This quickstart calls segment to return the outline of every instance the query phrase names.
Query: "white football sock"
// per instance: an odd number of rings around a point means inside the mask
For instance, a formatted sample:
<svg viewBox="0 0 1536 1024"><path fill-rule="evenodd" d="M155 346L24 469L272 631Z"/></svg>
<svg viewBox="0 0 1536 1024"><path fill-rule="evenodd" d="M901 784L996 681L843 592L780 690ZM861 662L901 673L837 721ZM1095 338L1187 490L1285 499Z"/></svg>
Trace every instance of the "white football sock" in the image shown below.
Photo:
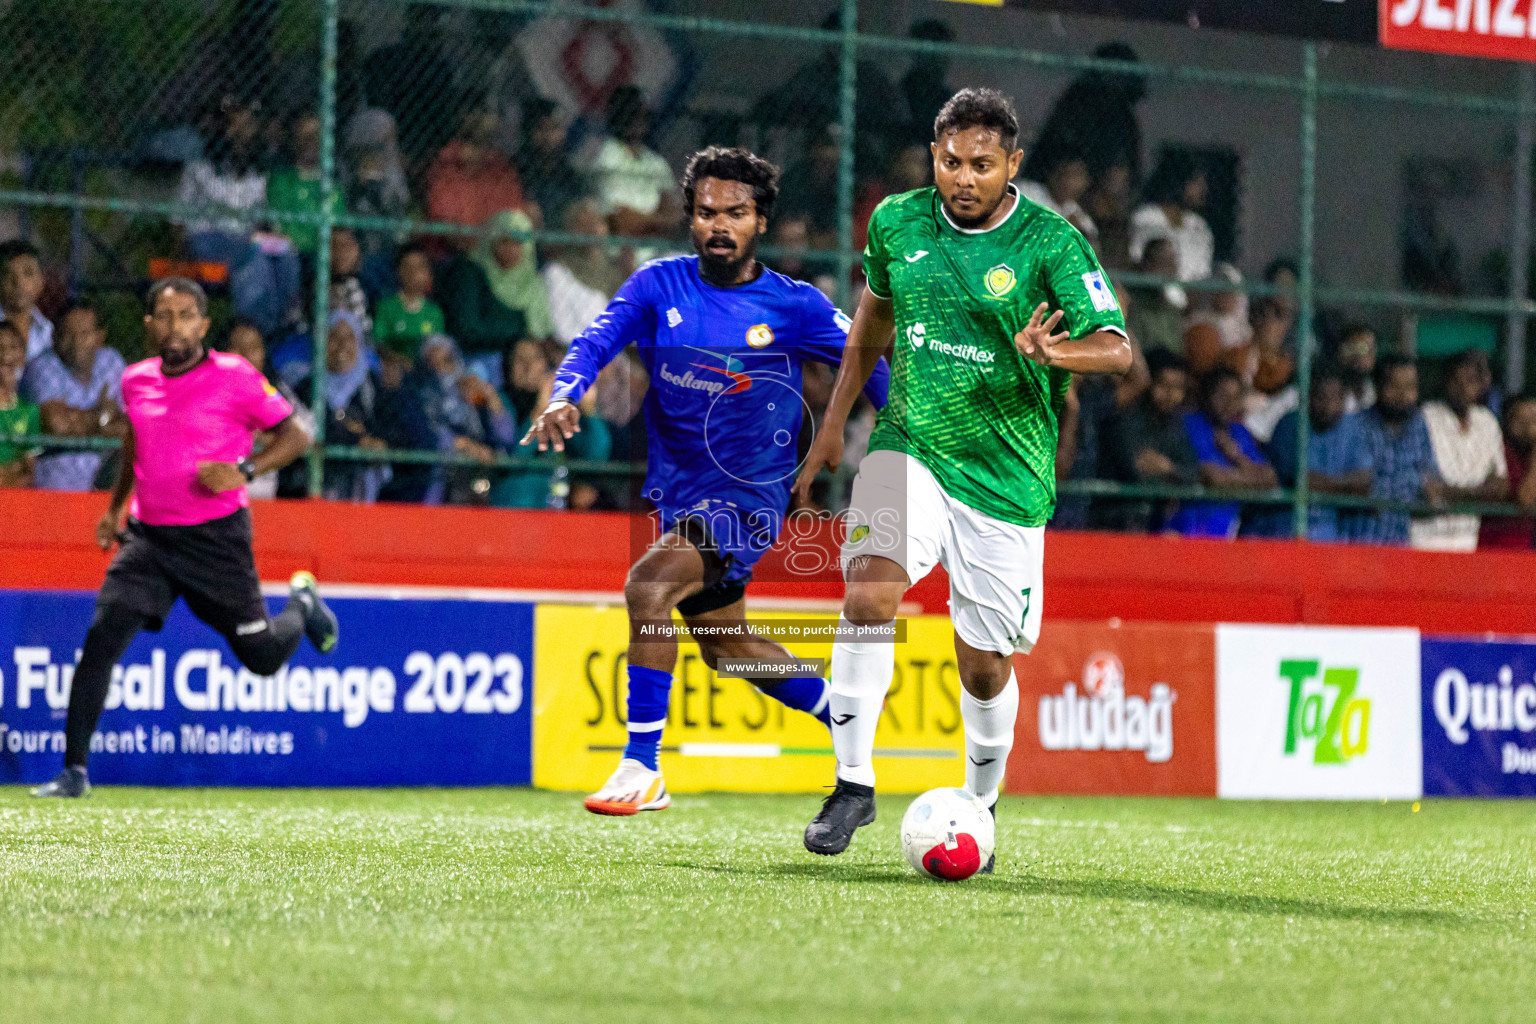
<svg viewBox="0 0 1536 1024"><path fill-rule="evenodd" d="M1019 702L1019 691L1012 672L1002 691L990 700L980 701L962 688L960 708L965 730L967 759L966 772L966 789L989 806L996 800L1005 773L1007 758L1013 744L1015 723Z"/></svg>
<svg viewBox="0 0 1536 1024"><path fill-rule="evenodd" d="M895 661L894 643L888 641L874 642L839 640L834 643L831 659L831 692L829 705L834 750L838 761L837 778L870 787L876 782L872 761L876 730L893 674ZM840 616L839 632L856 627Z"/></svg>

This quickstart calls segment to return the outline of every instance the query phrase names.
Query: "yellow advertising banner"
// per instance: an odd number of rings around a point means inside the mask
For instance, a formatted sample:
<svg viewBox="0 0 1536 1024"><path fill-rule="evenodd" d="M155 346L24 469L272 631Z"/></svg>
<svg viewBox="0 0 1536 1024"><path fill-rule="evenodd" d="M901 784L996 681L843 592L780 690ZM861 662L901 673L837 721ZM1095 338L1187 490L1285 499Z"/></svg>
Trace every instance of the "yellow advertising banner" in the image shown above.
<svg viewBox="0 0 1536 1024"><path fill-rule="evenodd" d="M828 729L807 714L786 709L741 678L719 677L702 662L698 647L685 636L681 638L660 762L672 792L816 792L832 784L835 766ZM625 743L627 616L621 607L539 605L535 612L533 783L538 788L593 791L614 771ZM964 784L964 742L959 707L960 683L954 654L952 625L946 616L907 618L905 638L896 643L896 670L876 739L875 764L882 793L915 793L943 785ZM831 641L785 642L801 658L830 658ZM752 614L753 622L810 621L806 615L775 611Z"/></svg>

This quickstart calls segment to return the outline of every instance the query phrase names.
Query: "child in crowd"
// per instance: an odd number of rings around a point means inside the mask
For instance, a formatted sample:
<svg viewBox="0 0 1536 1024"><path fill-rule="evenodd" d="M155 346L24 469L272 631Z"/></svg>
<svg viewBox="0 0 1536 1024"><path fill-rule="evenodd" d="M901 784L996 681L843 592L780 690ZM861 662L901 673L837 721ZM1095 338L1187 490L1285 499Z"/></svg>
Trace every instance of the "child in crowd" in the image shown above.
<svg viewBox="0 0 1536 1024"><path fill-rule="evenodd" d="M375 318L375 337L380 346L414 361L417 357L423 340L432 335L445 333L444 315L440 306L429 297L433 284L433 274L430 261L425 251L415 245L401 248L397 258L398 291L380 301Z"/></svg>
<svg viewBox="0 0 1536 1024"><path fill-rule="evenodd" d="M36 452L15 443L12 438L41 433L39 406L20 399L18 392L19 379L26 363L27 340L15 323L9 320L0 322L0 487L31 487Z"/></svg>

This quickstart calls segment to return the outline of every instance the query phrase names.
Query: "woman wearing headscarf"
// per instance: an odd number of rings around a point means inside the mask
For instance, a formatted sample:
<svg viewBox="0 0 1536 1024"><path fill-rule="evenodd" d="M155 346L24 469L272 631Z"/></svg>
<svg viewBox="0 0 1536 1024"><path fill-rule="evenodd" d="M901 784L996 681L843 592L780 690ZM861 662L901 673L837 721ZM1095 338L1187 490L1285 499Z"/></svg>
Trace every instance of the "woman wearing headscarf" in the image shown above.
<svg viewBox="0 0 1536 1024"><path fill-rule="evenodd" d="M530 218L520 211L503 210L487 221L487 232L467 257L456 257L444 274L438 291L449 334L461 345L467 366L485 381L499 386L504 380L505 356L519 339L530 338L542 344L553 344L554 328L545 287L537 266L534 245L526 236L533 228Z"/></svg>
<svg viewBox="0 0 1536 1024"><path fill-rule="evenodd" d="M507 450L516 440L516 423L496 390L467 370L454 339L437 333L423 341L417 367L411 374L410 385L416 390L438 451L467 457L486 464L494 463L498 449ZM454 467L445 473L440 466L423 499L428 503L484 503L489 496L491 471L473 467Z"/></svg>
<svg viewBox="0 0 1536 1024"><path fill-rule="evenodd" d="M348 211L361 216L402 217L408 214L412 199L398 146L395 120L388 112L378 108L366 108L359 111L348 123L344 139L344 152L348 174L346 189ZM393 250L405 238L394 233L380 230L359 230L356 235L361 251L360 278L371 295L377 296L389 292L393 280Z"/></svg>
<svg viewBox="0 0 1536 1024"><path fill-rule="evenodd" d="M380 386L377 376L371 372L364 354L366 335L360 320L353 313L337 310L330 315L326 339L326 371L323 383L323 443L329 446L355 447L375 451L387 449L387 443L377 435L375 418ZM331 460L326 461L321 494L330 500L374 501L387 475L387 467L351 461ZM284 496L305 493L308 466L301 461L284 471L278 491ZM295 388L297 394L311 395L314 381L307 375Z"/></svg>

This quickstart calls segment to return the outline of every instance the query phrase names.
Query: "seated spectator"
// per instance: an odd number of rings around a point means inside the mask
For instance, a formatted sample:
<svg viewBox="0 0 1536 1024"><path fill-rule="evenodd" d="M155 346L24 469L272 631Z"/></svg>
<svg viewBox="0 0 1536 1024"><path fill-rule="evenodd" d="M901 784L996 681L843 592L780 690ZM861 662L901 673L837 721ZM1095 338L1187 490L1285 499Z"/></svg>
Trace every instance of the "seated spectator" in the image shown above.
<svg viewBox="0 0 1536 1024"><path fill-rule="evenodd" d="M389 113L379 108L365 108L357 113L347 125L343 151L348 211L356 215L389 218L405 217L409 212L411 196L404 167L398 147L395 121ZM357 239L362 251L362 276L371 297L376 297L388 290L394 248L403 239L394 232L370 229L357 232Z"/></svg>
<svg viewBox="0 0 1536 1024"><path fill-rule="evenodd" d="M515 342L525 336L552 345L554 329L546 292L536 264L533 242L516 236L533 230L530 218L520 211L501 211L489 221L486 234L467 258L456 258L444 274L439 293L450 335L462 346L468 367L487 382L503 380L504 356Z"/></svg>
<svg viewBox="0 0 1536 1024"><path fill-rule="evenodd" d="M1531 472L1533 459L1536 455L1536 396L1526 394L1507 399L1504 408L1504 433L1505 455L1512 500L1527 511L1536 509L1536 473ZM1536 528L1536 520L1529 516L1515 517L1489 517L1483 519L1478 542L1479 549L1530 549L1533 545L1533 532Z"/></svg>
<svg viewBox="0 0 1536 1024"><path fill-rule="evenodd" d="M1198 377L1203 376L1218 365L1224 365L1241 373L1242 357L1247 354L1252 335L1247 296L1242 289L1242 274L1230 264L1217 265L1210 280L1232 286L1218 290L1201 290L1196 292L1195 307L1186 321L1183 344L1183 351L1189 363L1191 373Z"/></svg>
<svg viewBox="0 0 1536 1024"><path fill-rule="evenodd" d="M392 449L407 451L433 451L437 449L437 436L427 418L424 397L412 373L412 362L399 353L385 349L380 356L379 392L374 411L375 434ZM388 478L381 487L378 496L379 501L418 503L425 501L440 467L416 463L392 463Z"/></svg>
<svg viewBox="0 0 1536 1024"><path fill-rule="evenodd" d="M553 369L540 346L525 338L514 347L505 388L506 402L515 420L514 436L521 437L531 425L533 417L547 405L554 381ZM552 469L557 460L552 452L538 453L527 447L515 447L514 453L550 464L550 468L510 471L496 481L491 490L491 504L500 507L525 508L544 507L550 504ZM586 461L605 461L611 452L611 440L607 424L598 413L596 387L581 399L582 429L567 442L565 458ZM592 506L597 494L595 489L581 481L573 481L567 506L578 510Z"/></svg>
<svg viewBox="0 0 1536 1024"><path fill-rule="evenodd" d="M1308 486L1315 493L1365 496L1372 488L1372 472L1369 453L1360 432L1360 423L1355 415L1344 413L1344 387L1339 369L1324 363L1313 370L1309 397ZM1277 423L1270 445L1270 455L1281 484L1287 488L1295 488L1299 477L1299 456L1300 412L1292 409ZM1340 527L1341 519L1347 520L1353 513L1330 505L1314 503L1308 507L1307 539L1326 542L1343 540L1350 532Z"/></svg>
<svg viewBox="0 0 1536 1024"><path fill-rule="evenodd" d="M626 270L600 241L588 244L574 244L551 247L551 257L542 272L556 339L565 346L599 316L627 278ZM592 236L598 238L607 236L608 228L594 199L579 199L566 208L561 227L569 234Z"/></svg>
<svg viewBox="0 0 1536 1024"><path fill-rule="evenodd" d="M127 420L121 408L121 380L126 364L121 354L105 345L106 335L93 308L79 303L67 307L61 316L53 349L30 361L21 382L22 395L40 407L43 432L59 436L123 438L127 430ZM68 491L90 491L95 484L104 459L100 451L74 451L48 455L38 460L34 484L40 489Z"/></svg>
<svg viewBox="0 0 1536 1024"><path fill-rule="evenodd" d="M557 103L539 96L523 102L520 141L515 157L515 164L526 194L533 200L542 216L542 225L557 224L572 203L588 195L587 183L571 164L567 143L569 127Z"/></svg>
<svg viewBox="0 0 1536 1024"><path fill-rule="evenodd" d="M615 234L625 237L670 237L682 222L682 206L671 168L666 159L645 145L650 118L641 92L636 86L617 87L610 95L606 111L609 136L602 141L593 160L591 176L604 212Z"/></svg>
<svg viewBox="0 0 1536 1024"><path fill-rule="evenodd" d="M309 394L300 387L300 382L310 375L314 353L313 332L305 331L292 334L271 348L268 354L268 363L273 373L303 395ZM339 323L345 323L359 341L360 356L370 371L377 371L380 359L374 349L363 321L345 310L333 309L328 316L327 331L335 330Z"/></svg>
<svg viewBox="0 0 1536 1024"><path fill-rule="evenodd" d="M16 443L17 437L41 434L40 412L36 404L20 399L19 382L26 360L26 339L14 322L0 321L0 487L32 487L37 451L32 446Z"/></svg>
<svg viewBox="0 0 1536 1024"><path fill-rule="evenodd" d="M425 250L418 246L406 246L399 251L396 263L398 290L380 301L375 322L376 339L381 348L401 356L410 364L418 359L421 342L430 335L444 333L446 329L443 309L429 297L433 287L433 274L431 262Z"/></svg>
<svg viewBox="0 0 1536 1024"><path fill-rule="evenodd" d="M1163 286L1130 288L1126 311L1128 332L1149 355L1159 348L1182 357L1184 350L1184 313L1188 303L1187 292L1175 282ZM1167 278L1177 278L1177 269L1173 244L1168 238L1159 238L1150 240L1136 269L1142 273Z"/></svg>
<svg viewBox="0 0 1536 1024"><path fill-rule="evenodd" d="M361 268L361 249L351 228L338 227L331 231L331 267L328 309L347 311L361 322L365 332L371 332L373 327L367 294L358 275Z"/></svg>
<svg viewBox="0 0 1536 1024"><path fill-rule="evenodd" d="M1509 497L1510 485L1500 424L1491 411L1478 403L1484 382L1478 359L1470 352L1463 352L1451 363L1444 387L1444 400L1425 403L1423 413L1440 479L1444 483L1446 500L1502 502ZM1463 551L1476 550L1480 521L1478 516L1447 515L1413 521L1410 532L1410 546L1423 549Z"/></svg>
<svg viewBox="0 0 1536 1024"><path fill-rule="evenodd" d="M1146 363L1137 344L1132 340L1133 361L1131 370L1121 376L1099 375L1074 377L1068 388L1059 426L1059 439L1054 469L1057 480L1093 480L1100 476L1108 431L1115 416L1132 405L1148 385ZM1050 525L1059 529L1096 528L1100 504L1085 495L1064 495L1059 499Z"/></svg>
<svg viewBox="0 0 1536 1024"><path fill-rule="evenodd" d="M432 335L423 342L418 366L413 372L413 384L421 398L425 418L433 434L437 450L462 456L487 464L495 463L498 448L507 449L516 443L515 424L494 387L467 370L454 341L445 335ZM439 467L424 499L428 504L484 504L489 498L493 471L476 467Z"/></svg>
<svg viewBox="0 0 1536 1024"><path fill-rule="evenodd" d="M11 323L20 331L26 344L26 360L30 361L54 345L54 326L36 306L43 292L45 284L38 251L28 242L19 238L0 244L0 320Z"/></svg>
<svg viewBox="0 0 1536 1024"><path fill-rule="evenodd" d="M513 165L493 147L496 125L494 115L476 109L465 115L457 137L441 150L426 173L426 212L429 220L471 226L482 225L499 211L524 209L525 201L521 181ZM474 235L453 236L452 246L460 251L468 251L475 243Z"/></svg>
<svg viewBox="0 0 1536 1024"><path fill-rule="evenodd" d="M1360 431L1372 471L1371 497L1409 502L1424 498L1437 503L1444 500L1444 487L1440 480L1426 422L1418 406L1418 372L1412 360L1394 355L1381 358L1375 369L1376 404L1359 415ZM1369 543L1401 545L1408 543L1410 531L1407 512L1390 510L1348 518L1349 539Z"/></svg>
<svg viewBox="0 0 1536 1024"><path fill-rule="evenodd" d="M1242 423L1243 384L1238 373L1221 365L1201 379L1197 388L1197 409L1184 415L1185 428L1199 462L1199 481L1211 489L1262 490L1277 487L1276 472ZM1169 525L1170 530L1191 536L1236 537L1242 508L1237 502L1190 502L1183 504Z"/></svg>
<svg viewBox="0 0 1536 1024"><path fill-rule="evenodd" d="M1164 349L1154 349L1145 355L1151 382L1143 397L1111 420L1103 458L1105 471L1112 479L1137 484L1195 485L1199 479L1199 462L1183 423L1184 404L1188 386L1187 366L1181 357ZM1160 530L1174 502L1133 499L1106 504L1106 525L1112 528L1145 532Z"/></svg>
<svg viewBox="0 0 1536 1024"><path fill-rule="evenodd" d="M1337 361L1340 367L1345 389L1346 413L1352 413L1368 409L1376 403L1375 375L1378 349L1376 334L1372 328L1362 323L1353 323L1344 327L1341 333Z"/></svg>
<svg viewBox="0 0 1536 1024"><path fill-rule="evenodd" d="M302 397L269 369L265 341L254 321L247 318L238 318L230 325L222 349L242 357L265 376L269 384L288 401L293 410L293 417L303 431L313 440L316 434L313 416L307 394ZM250 497L261 499L276 498L280 475L274 470L251 481L247 487ZM271 432L259 432L253 440L252 455L264 449L272 440Z"/></svg>
<svg viewBox="0 0 1536 1024"><path fill-rule="evenodd" d="M343 163L347 188L347 208L360 216L397 217L405 214L412 202L408 182L398 147L395 121L387 111L377 108L365 108L357 112L347 125L343 142Z"/></svg>
<svg viewBox="0 0 1536 1024"><path fill-rule="evenodd" d="M266 205L274 211L288 213L316 213L321 206L320 177L321 122L318 114L303 111L292 119L288 139L291 162L277 168L269 176L266 189ZM278 230L293 242L293 248L313 266L313 257L318 248L318 225L295 221L281 221ZM329 205L333 214L345 213L340 190L332 192Z"/></svg>
<svg viewBox="0 0 1536 1024"><path fill-rule="evenodd" d="M1234 354L1240 372L1249 386L1245 401L1245 425L1260 442L1268 444L1279 420L1299 406L1299 390L1294 383L1295 363L1286 343L1294 325L1294 319L1274 297L1264 296L1254 303L1252 315L1252 340L1243 351Z"/></svg>
<svg viewBox="0 0 1536 1024"><path fill-rule="evenodd" d="M804 157L789 165L782 176L775 211L778 218L805 218L809 223L811 247L817 249L836 249L838 227L837 208L840 150L831 127L822 130L813 138Z"/></svg>
<svg viewBox="0 0 1536 1024"><path fill-rule="evenodd" d="M196 260L224 264L228 269L231 296L236 314L252 318L267 335L297 318L301 270L298 256L288 238L253 231L251 223L229 215L193 219L183 224L187 249ZM257 113L253 105L227 96L221 107L221 137L211 149L217 156L193 161L184 166L176 201L190 206L226 208L235 211L251 211L267 203L267 177L260 167Z"/></svg>
<svg viewBox="0 0 1536 1024"><path fill-rule="evenodd" d="M377 435L375 420L379 383L363 356L361 325L349 314L339 311L332 314L326 338L326 372L321 400L325 427L319 442L329 446L343 446L384 452L389 445ZM375 501L385 475L383 467L355 461L338 459L325 462L321 494L328 500ZM281 471L279 493L286 497L307 494L308 465L300 459ZM300 396L312 394L313 380L306 376L294 389Z"/></svg>
<svg viewBox="0 0 1536 1024"><path fill-rule="evenodd" d="M1186 282L1206 279L1212 276L1214 253L1214 236L1200 212L1205 204L1208 192L1207 177L1191 154L1175 150L1166 153L1143 190L1144 203L1132 216L1129 254L1132 261L1140 262L1147 243L1154 237L1169 238L1174 244L1179 279Z"/></svg>
<svg viewBox="0 0 1536 1024"><path fill-rule="evenodd" d="M1087 162L1081 153L1070 147L1064 147L1054 151L1050 159L1032 160L1032 166L1025 169L1026 178L1019 183L1020 193L1026 198L1059 214L1080 231L1090 243L1096 245L1098 241L1098 227L1080 203L1089 188L1090 178Z"/></svg>

